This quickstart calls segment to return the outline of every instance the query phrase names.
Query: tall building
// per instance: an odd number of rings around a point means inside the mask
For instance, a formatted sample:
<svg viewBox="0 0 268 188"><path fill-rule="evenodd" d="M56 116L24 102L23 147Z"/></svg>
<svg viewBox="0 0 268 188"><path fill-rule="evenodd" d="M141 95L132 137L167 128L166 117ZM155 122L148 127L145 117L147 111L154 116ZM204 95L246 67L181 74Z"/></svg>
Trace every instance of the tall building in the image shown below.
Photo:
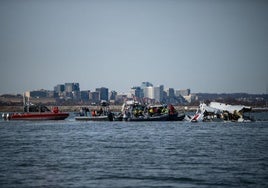
<svg viewBox="0 0 268 188"><path fill-rule="evenodd" d="M142 98L143 96L143 89L142 91L141 87L135 86L136 87L132 87L130 93L136 97L138 98Z"/></svg>
<svg viewBox="0 0 268 188"><path fill-rule="evenodd" d="M56 93L60 93L64 91L65 89L65 88L64 84L59 84L55 86L54 89L55 94Z"/></svg>
<svg viewBox="0 0 268 188"><path fill-rule="evenodd" d="M90 90L85 90L87 91L83 91L79 92L81 93L81 100L85 102L88 102L89 100L89 96Z"/></svg>
<svg viewBox="0 0 268 188"><path fill-rule="evenodd" d="M98 92L89 92L89 100L91 103L95 103L96 104L100 102L100 93Z"/></svg>
<svg viewBox="0 0 268 188"><path fill-rule="evenodd" d="M141 98L146 97L145 92L145 88L148 87L153 87L153 84L149 82L142 82L141 85Z"/></svg>
<svg viewBox="0 0 268 188"><path fill-rule="evenodd" d="M160 94L159 102L163 102L164 96L164 85L161 85L159 86Z"/></svg>
<svg viewBox="0 0 268 188"><path fill-rule="evenodd" d="M43 98L50 97L49 95L49 91L42 89L41 90L29 91L25 92L25 96L28 97L39 98Z"/></svg>
<svg viewBox="0 0 268 188"><path fill-rule="evenodd" d="M81 94L80 90L79 83L66 83L64 84L59 84L54 87L54 97L58 97L68 99L80 100L81 98Z"/></svg>
<svg viewBox="0 0 268 188"><path fill-rule="evenodd" d="M114 100L116 100L117 92L115 91L111 91L109 95L109 99L112 100L116 101Z"/></svg>
<svg viewBox="0 0 268 188"><path fill-rule="evenodd" d="M63 84L59 84L55 86L54 89L54 97L59 98L57 97L61 97L65 89L65 85Z"/></svg>
<svg viewBox="0 0 268 188"><path fill-rule="evenodd" d="M123 104L126 99L127 99L127 95L125 94L117 94L116 99L115 103L116 102L118 104Z"/></svg>
<svg viewBox="0 0 268 188"><path fill-rule="evenodd" d="M154 99L158 102L162 102L164 97L164 86L163 85L159 85L161 86L153 87L154 88L153 91L154 94L152 95L154 95Z"/></svg>
<svg viewBox="0 0 268 188"><path fill-rule="evenodd" d="M191 92L190 93L190 89L182 89L180 90L176 90L176 96L189 96Z"/></svg>
<svg viewBox="0 0 268 188"><path fill-rule="evenodd" d="M65 87L64 85L65 88L64 93L63 95L65 99L70 99L79 100L81 99L81 95L80 90L79 83L65 83Z"/></svg>
<svg viewBox="0 0 268 188"><path fill-rule="evenodd" d="M144 96L146 98L154 99L153 98L153 87L151 86L149 87L147 87L143 88Z"/></svg>
<svg viewBox="0 0 268 188"><path fill-rule="evenodd" d="M96 92L99 92L100 98L100 100L103 100L108 101L109 95L109 93L108 88L102 87L100 88L96 88Z"/></svg>
<svg viewBox="0 0 268 188"><path fill-rule="evenodd" d="M167 96L173 98L175 97L175 92L174 88L168 88L167 91Z"/></svg>
<svg viewBox="0 0 268 188"><path fill-rule="evenodd" d="M151 99L153 99L158 102L162 102L164 97L164 87L162 84L161 86L153 87L154 86L145 87L144 90L144 97Z"/></svg>
<svg viewBox="0 0 268 188"><path fill-rule="evenodd" d="M65 83L65 92L67 92L80 91L79 83Z"/></svg>

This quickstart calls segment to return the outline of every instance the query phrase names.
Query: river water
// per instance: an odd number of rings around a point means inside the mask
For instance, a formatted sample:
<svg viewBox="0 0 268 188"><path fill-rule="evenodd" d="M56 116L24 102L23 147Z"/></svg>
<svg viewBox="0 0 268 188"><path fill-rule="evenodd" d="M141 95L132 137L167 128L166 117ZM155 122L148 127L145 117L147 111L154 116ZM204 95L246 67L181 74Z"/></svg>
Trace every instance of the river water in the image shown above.
<svg viewBox="0 0 268 188"><path fill-rule="evenodd" d="M268 121L258 121L251 123L200 123L178 122L78 122L71 117L64 121L10 122L0 121L0 187L110 187L217 187L268 187ZM267 113L259 115L267 118Z"/></svg>

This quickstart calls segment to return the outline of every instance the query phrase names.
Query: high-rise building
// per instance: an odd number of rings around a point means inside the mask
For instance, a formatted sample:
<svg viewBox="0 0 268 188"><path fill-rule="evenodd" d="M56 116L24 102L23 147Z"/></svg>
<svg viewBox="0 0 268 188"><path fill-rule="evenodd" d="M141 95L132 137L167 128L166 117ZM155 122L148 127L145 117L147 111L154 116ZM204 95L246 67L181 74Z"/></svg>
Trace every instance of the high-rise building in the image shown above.
<svg viewBox="0 0 268 188"><path fill-rule="evenodd" d="M65 88L64 84L59 84L55 86L54 89L55 94L56 93L60 93L64 91L65 89Z"/></svg>
<svg viewBox="0 0 268 188"><path fill-rule="evenodd" d="M80 100L81 99L81 95L80 90L79 83L67 83L63 84L59 84L54 87L54 97L59 97L63 98L68 99Z"/></svg>
<svg viewBox="0 0 268 188"><path fill-rule="evenodd" d="M27 97L40 98L44 98L49 97L49 91L42 89L41 90L29 91L25 92L25 96Z"/></svg>
<svg viewBox="0 0 268 188"><path fill-rule="evenodd" d="M90 91L88 90L84 91L79 92L81 93L81 100L87 102L89 101L89 95Z"/></svg>
<svg viewBox="0 0 268 188"><path fill-rule="evenodd" d="M67 92L80 91L79 83L65 83L65 92Z"/></svg>
<svg viewBox="0 0 268 188"><path fill-rule="evenodd" d="M162 102L163 101L164 93L164 87L162 84L161 86L153 87L154 86L145 87L144 90L144 97L151 99L153 99L158 102Z"/></svg>
<svg viewBox="0 0 268 188"><path fill-rule="evenodd" d="M65 89L65 85L63 84L59 84L55 86L54 89L54 97L57 97L55 98L62 96L63 93Z"/></svg>
<svg viewBox="0 0 268 188"><path fill-rule="evenodd" d="M100 93L98 92L89 92L89 100L91 103L95 103L96 104L100 102Z"/></svg>
<svg viewBox="0 0 268 188"><path fill-rule="evenodd" d="M145 99L146 98L153 99L154 95L153 97L153 87L151 86L147 87L144 87L143 90Z"/></svg>
<svg viewBox="0 0 268 188"><path fill-rule="evenodd" d="M116 100L117 92L115 91L111 91L109 97L110 100Z"/></svg>
<svg viewBox="0 0 268 188"><path fill-rule="evenodd" d="M164 98L164 85L161 85L159 86L160 94L159 102L162 102Z"/></svg>
<svg viewBox="0 0 268 188"><path fill-rule="evenodd" d="M143 90L147 87L153 87L153 84L149 82L142 82L141 87L141 98L146 97L145 92L145 90Z"/></svg>
<svg viewBox="0 0 268 188"><path fill-rule="evenodd" d="M171 98L174 98L175 96L175 92L174 88L168 88L166 92L167 92L167 96Z"/></svg>
<svg viewBox="0 0 268 188"><path fill-rule="evenodd" d="M108 88L102 87L100 88L96 88L96 92L99 92L100 96L100 100L103 100L108 101L109 95L109 93Z"/></svg>
<svg viewBox="0 0 268 188"><path fill-rule="evenodd" d="M135 86L136 87L132 87L130 92L131 94L132 95L133 95L138 98L142 98L143 96L143 89L142 91L141 87Z"/></svg>
<svg viewBox="0 0 268 188"><path fill-rule="evenodd" d="M176 90L176 96L189 96L191 92L190 93L190 89L182 89L180 90Z"/></svg>

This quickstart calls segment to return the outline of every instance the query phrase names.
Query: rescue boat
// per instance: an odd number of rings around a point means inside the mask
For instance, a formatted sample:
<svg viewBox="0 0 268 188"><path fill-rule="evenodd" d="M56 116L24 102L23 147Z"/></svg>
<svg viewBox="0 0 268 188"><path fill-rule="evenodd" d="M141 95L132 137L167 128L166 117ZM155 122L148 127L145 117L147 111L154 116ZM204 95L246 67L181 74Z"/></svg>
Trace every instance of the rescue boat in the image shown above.
<svg viewBox="0 0 268 188"><path fill-rule="evenodd" d="M69 113L59 112L58 107L54 107L52 111L48 111L44 112L40 111L41 112L28 112L18 113L20 112L12 113L4 113L2 116L4 120L62 120L66 119L69 115Z"/></svg>
<svg viewBox="0 0 268 188"><path fill-rule="evenodd" d="M62 120L66 119L69 115L69 113L61 112L60 112L58 107L56 106L52 108L52 110L43 105L36 105L29 102L29 97L27 104L24 99L24 107L23 112L10 113L6 113L2 114L2 118L5 120Z"/></svg>

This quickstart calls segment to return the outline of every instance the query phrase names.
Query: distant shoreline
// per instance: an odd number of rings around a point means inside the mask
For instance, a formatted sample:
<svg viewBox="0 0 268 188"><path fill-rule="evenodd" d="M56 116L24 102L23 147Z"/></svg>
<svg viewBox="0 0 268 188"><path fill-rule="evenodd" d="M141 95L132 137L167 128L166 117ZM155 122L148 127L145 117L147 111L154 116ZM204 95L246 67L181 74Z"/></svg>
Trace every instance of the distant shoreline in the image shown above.
<svg viewBox="0 0 268 188"><path fill-rule="evenodd" d="M100 108L100 106L96 106L80 105L74 105L70 106L58 106L61 112L79 112L82 106L83 107L89 107L90 110L96 109ZM0 112L21 112L23 111L23 107L21 106L0 106ZM198 108L198 106L175 106L176 109L180 112L195 112ZM113 112L120 112L121 110L122 105L110 105L110 110ZM251 109L253 112L257 112L268 111L268 107L255 107ZM53 106L48 106L49 109L52 109Z"/></svg>
<svg viewBox="0 0 268 188"><path fill-rule="evenodd" d="M59 106L60 111L65 112L79 112L82 107L87 107L91 110L95 109L99 109L101 107L99 106L84 105L80 105L60 106L59 104L58 108ZM0 112L21 112L23 111L23 107L22 106L18 106L12 105L14 106L0 106ZM109 107L112 112L120 112L122 107L122 105L110 105ZM199 106L190 106L192 107L187 106L187 111L196 111L198 107ZM186 111L184 106L175 106L176 109L181 112L182 111ZM48 106L50 105L46 106L50 109L52 109L53 106Z"/></svg>

